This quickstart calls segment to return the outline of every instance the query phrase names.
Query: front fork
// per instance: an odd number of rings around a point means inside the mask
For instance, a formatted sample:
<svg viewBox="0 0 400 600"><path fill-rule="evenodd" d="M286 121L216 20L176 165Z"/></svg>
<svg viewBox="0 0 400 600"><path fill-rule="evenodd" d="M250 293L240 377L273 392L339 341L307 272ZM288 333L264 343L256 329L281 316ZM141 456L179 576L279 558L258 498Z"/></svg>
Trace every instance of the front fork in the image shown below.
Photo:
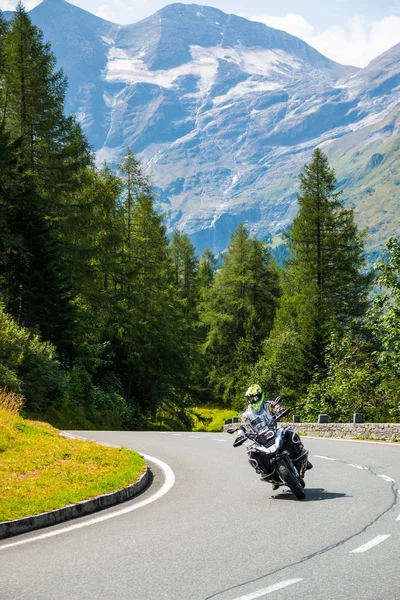
<svg viewBox="0 0 400 600"><path fill-rule="evenodd" d="M303 475L303 470L300 466L300 472L298 469L295 464L296 463L301 459L303 459L303 463L301 464L306 464L307 457L308 455L308 451L306 451L296 459L292 459L287 451L283 451L276 460L277 460L283 457L286 461L290 469L296 477L296 478L300 479Z"/></svg>
<svg viewBox="0 0 400 600"><path fill-rule="evenodd" d="M308 458L309 451L308 450L304 450L304 452L298 457L294 459L291 460L293 464L297 471L299 468L300 477L304 477L306 470L306 469ZM295 463L299 463L299 467L295 467Z"/></svg>

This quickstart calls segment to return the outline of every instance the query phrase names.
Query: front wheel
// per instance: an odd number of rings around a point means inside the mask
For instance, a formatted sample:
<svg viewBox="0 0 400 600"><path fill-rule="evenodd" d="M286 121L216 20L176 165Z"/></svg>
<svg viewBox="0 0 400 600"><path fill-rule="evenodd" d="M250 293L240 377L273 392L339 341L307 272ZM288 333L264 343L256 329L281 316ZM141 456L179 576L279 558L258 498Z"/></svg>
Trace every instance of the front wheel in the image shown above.
<svg viewBox="0 0 400 600"><path fill-rule="evenodd" d="M285 460L281 460L277 463L276 467L278 471L281 478L284 482L291 490L294 495L300 500L305 499L306 495L300 482L291 471Z"/></svg>

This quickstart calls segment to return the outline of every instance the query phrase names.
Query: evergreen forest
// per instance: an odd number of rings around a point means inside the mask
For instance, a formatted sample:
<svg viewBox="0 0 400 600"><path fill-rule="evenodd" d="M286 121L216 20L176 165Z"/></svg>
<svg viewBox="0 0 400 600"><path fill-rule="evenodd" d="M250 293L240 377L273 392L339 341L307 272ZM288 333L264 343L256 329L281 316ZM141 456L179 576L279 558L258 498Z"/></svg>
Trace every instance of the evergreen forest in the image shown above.
<svg viewBox="0 0 400 600"><path fill-rule="evenodd" d="M283 266L278 265L269 244L254 237L243 223L235 229L226 253L216 257L209 248L199 257L187 234L177 231L168 237L163 215L156 210L152 182L129 147L115 169L106 164L97 168L92 150L75 117L64 112L67 81L41 31L33 25L21 3L9 23L0 15L0 387L24 396L26 414L66 427L131 428L191 428L191 407L208 406L243 410L245 389L252 383L261 383L269 399L278 395L305 420L314 421L321 411L336 421L351 421L354 412L362 412L368 421L400 422L400 240L388 239L385 259L372 267L365 260L364 243L367 232L358 231L353 208L346 203L345 190L340 190L325 154L318 147L299 175L298 213L286 234Z"/></svg>

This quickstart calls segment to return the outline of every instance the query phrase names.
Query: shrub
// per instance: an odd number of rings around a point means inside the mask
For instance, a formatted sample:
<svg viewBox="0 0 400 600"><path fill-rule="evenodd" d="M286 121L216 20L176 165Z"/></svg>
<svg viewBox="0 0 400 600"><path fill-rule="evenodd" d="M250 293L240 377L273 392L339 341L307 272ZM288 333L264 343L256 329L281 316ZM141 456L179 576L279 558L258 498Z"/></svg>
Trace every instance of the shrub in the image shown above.
<svg viewBox="0 0 400 600"><path fill-rule="evenodd" d="M38 336L32 333L24 327L18 325L10 316L6 314L2 305L0 305L0 386L6 388L11 392L24 394L27 409L40 410L46 405L59 399L62 393L64 374L55 355L55 348L51 344L41 341Z"/></svg>
<svg viewBox="0 0 400 600"><path fill-rule="evenodd" d="M0 388L0 452L4 452L9 446L13 438L13 432L15 424L18 418L18 415L23 405L23 398L20 396L3 388Z"/></svg>
<svg viewBox="0 0 400 600"><path fill-rule="evenodd" d="M214 408L200 408L196 407L191 409L190 413L193 420L193 425L192 430L195 431L214 432L218 432L222 430L226 419L237 416L237 411L228 409Z"/></svg>

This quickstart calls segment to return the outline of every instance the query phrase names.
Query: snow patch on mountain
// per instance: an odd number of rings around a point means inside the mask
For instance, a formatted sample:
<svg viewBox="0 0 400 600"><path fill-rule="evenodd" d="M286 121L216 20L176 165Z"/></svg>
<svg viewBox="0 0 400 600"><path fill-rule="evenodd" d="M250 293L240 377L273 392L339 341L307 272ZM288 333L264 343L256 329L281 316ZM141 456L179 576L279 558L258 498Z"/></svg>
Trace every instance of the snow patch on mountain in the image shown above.
<svg viewBox="0 0 400 600"><path fill-rule="evenodd" d="M400 44L371 63L366 69L357 70L334 63L294 36L216 9L189 4L169 5L150 17L132 25L119 26L100 19L62 0L47 0L31 12L34 23L42 28L69 80L66 110L77 115L94 149L99 166L105 161L115 166L128 145L138 155L148 172L152 172L158 206L165 213L168 231L178 228L190 234L199 252L208 244L215 250L225 249L231 233L239 222L245 222L251 231L263 236L284 229L296 214L296 193L299 172L317 145L325 146L341 170L347 160L352 167L360 160L357 155L350 159L346 154L352 148L387 139L398 131L400 123L391 113L399 114ZM361 162L357 180L362 181L364 171Z"/></svg>
<svg viewBox="0 0 400 600"><path fill-rule="evenodd" d="M216 106L223 104L225 105L220 109L226 109L235 106L231 103L227 105L224 103L234 101L249 94L272 91L281 89L284 86L275 82L267 81L261 81L250 79L241 82L231 89L224 95L215 97L212 102ZM263 112L256 109L253 109L250 114L255 114L261 112Z"/></svg>
<svg viewBox="0 0 400 600"><path fill-rule="evenodd" d="M301 62L282 50L246 49L214 47L206 48L199 46L190 46L191 61L178 67L164 70L150 70L140 55L133 56L129 50L113 46L109 49L108 60L104 73L104 77L107 82L118 82L133 85L139 83L153 84L168 89L176 85L179 78L192 75L199 79L198 92L202 96L208 93L215 82L221 60L237 65L241 71L249 75L272 79L274 74L287 76L289 70L298 71L302 67ZM228 99L256 91L270 91L281 87L273 81L268 82L255 80L248 83L242 81L226 95L215 100L216 105Z"/></svg>

